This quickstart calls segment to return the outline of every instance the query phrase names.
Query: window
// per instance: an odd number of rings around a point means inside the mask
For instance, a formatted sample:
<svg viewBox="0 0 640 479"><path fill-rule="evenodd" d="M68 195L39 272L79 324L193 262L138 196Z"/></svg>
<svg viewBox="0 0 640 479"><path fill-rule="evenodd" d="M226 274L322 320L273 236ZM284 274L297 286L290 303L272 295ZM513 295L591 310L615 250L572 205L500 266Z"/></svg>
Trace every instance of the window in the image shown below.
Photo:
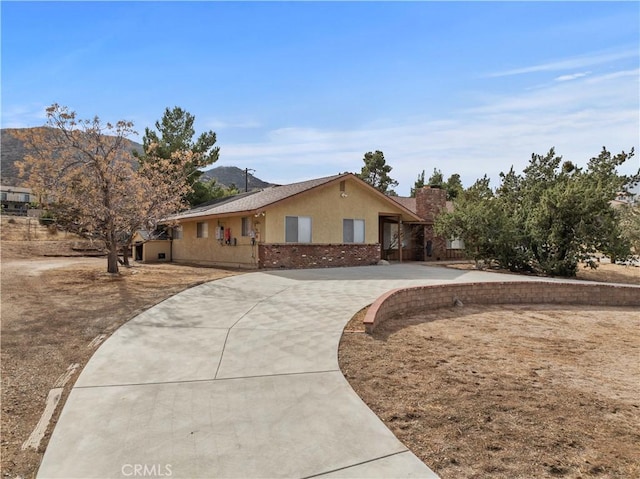
<svg viewBox="0 0 640 479"><path fill-rule="evenodd" d="M207 238L208 236L208 223L204 222L198 222L197 225L197 238Z"/></svg>
<svg viewBox="0 0 640 479"><path fill-rule="evenodd" d="M177 226L173 228L173 238L174 240L183 238L183 230L182 226Z"/></svg>
<svg viewBox="0 0 640 479"><path fill-rule="evenodd" d="M241 235L244 237L250 236L251 228L251 222L249 217L243 217L242 220Z"/></svg>
<svg viewBox="0 0 640 479"><path fill-rule="evenodd" d="M26 202L30 202L30 195L28 194L24 194L23 197L23 201Z"/></svg>
<svg viewBox="0 0 640 479"><path fill-rule="evenodd" d="M365 221L360 219L343 219L343 243L365 243Z"/></svg>
<svg viewBox="0 0 640 479"><path fill-rule="evenodd" d="M447 240L446 248L449 249L464 249L464 241L460 239L453 239L451 240Z"/></svg>
<svg viewBox="0 0 640 479"><path fill-rule="evenodd" d="M285 242L302 243L311 243L311 217L306 217L286 216L285 221Z"/></svg>

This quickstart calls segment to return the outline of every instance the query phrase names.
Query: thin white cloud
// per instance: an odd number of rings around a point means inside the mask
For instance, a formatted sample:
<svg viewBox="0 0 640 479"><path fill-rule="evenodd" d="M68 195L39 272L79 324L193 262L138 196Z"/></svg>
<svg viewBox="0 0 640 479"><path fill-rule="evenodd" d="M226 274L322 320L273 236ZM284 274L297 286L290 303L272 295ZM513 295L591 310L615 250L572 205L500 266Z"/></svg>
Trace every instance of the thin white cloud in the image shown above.
<svg viewBox="0 0 640 479"><path fill-rule="evenodd" d="M487 77L501 77L548 71L573 70L606 63L632 58L638 58L638 49L623 50L625 51L606 53L599 53L550 62L488 74Z"/></svg>
<svg viewBox="0 0 640 479"><path fill-rule="evenodd" d="M46 108L50 105L30 104L25 105L13 105L6 108L3 108L1 120L0 120L2 128L24 128L42 125L46 122Z"/></svg>
<svg viewBox="0 0 640 479"><path fill-rule="evenodd" d="M638 97L638 81L640 74L640 70L625 70L602 75L585 77L580 81L568 82L556 82L521 94L504 97L485 97L482 105L468 110L474 114L499 114L503 115L510 112L516 112L552 114L555 110L559 115L564 111L572 111L590 106L597 106L602 109L609 110L627 107L630 101L637 105Z"/></svg>
<svg viewBox="0 0 640 479"><path fill-rule="evenodd" d="M636 82L640 76L640 68L635 69L618 71L605 74L601 75L592 77L586 80L587 83L599 83L603 82L617 79L622 78L635 78Z"/></svg>
<svg viewBox="0 0 640 479"><path fill-rule="evenodd" d="M597 156L604 145L613 153L639 146L640 117L638 80L640 72L633 70L598 76L576 77L574 81L553 83L544 89L522 92L517 95L479 98L480 105L438 119L414 118L409 122L404 120L377 122L351 130L287 127L272 130L259 143L242 143L222 144L221 164L229 164L257 169L257 177L280 183L349 171L360 171L364 152L381 149L393 170L391 176L400 182L397 193L407 195L418 174L424 169L428 175L437 167L447 176L456 172L461 174L464 183L468 185L486 173L491 177L494 187L498 184L500 171L506 171L513 165L516 171L523 171L533 152L543 154L555 146L557 153L580 165L585 165L589 158ZM634 158L620 170L629 174L639 168L638 159Z"/></svg>
<svg viewBox="0 0 640 479"><path fill-rule="evenodd" d="M261 123L255 120L229 120L215 119L211 119L204 122L207 129L246 129L259 128L263 125Z"/></svg>
<svg viewBox="0 0 640 479"><path fill-rule="evenodd" d="M586 72L582 72L560 76L554 79L554 81L559 82L570 81L585 77L592 73L589 71Z"/></svg>

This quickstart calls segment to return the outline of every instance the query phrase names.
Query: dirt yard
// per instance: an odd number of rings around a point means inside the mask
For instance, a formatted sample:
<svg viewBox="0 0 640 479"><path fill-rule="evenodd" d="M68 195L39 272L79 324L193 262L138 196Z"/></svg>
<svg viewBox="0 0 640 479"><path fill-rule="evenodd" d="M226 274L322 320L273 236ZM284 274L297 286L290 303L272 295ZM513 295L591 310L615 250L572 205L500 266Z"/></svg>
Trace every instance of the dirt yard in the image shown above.
<svg viewBox="0 0 640 479"><path fill-rule="evenodd" d="M535 305L519 306L468 306L440 310L397 319L384 324L371 336L362 332L363 311L346 326L339 350L340 367L353 388L404 444L443 478L635 478L640 477L640 312L630 308L614 308Z"/></svg>
<svg viewBox="0 0 640 479"><path fill-rule="evenodd" d="M542 306L538 309L446 310L389 324L373 338L362 333L346 333L340 348L341 366L353 386L400 438L443 477L640 477L639 394L639 313L626 310L552 309ZM55 422L74 381L96 348L119 326L143 310L188 287L236 273L220 270L173 265L137 265L116 277L106 274L106 259L80 257L92 248L74 237L38 226L35 219L22 223L2 218L1 267L1 358L2 412L0 438L3 478L34 478L51 431L51 425L38 449L20 450L43 413L47 394L73 363L79 365L67 383L51 424ZM612 279L620 283L626 271L617 269ZM356 319L346 329L360 328Z"/></svg>
<svg viewBox="0 0 640 479"><path fill-rule="evenodd" d="M72 363L80 365L64 387L64 394L53 418L54 423L77 376L100 343L122 324L143 310L186 288L236 273L221 270L174 265L136 265L129 269L122 268L119 277L106 274L106 258L61 258L42 256L53 254L75 254L68 249L71 238L57 244L53 241L32 242L2 241L1 302L1 335L2 412L1 429L2 478L30 478L35 476L52 429L50 426L38 449L21 450L22 445L32 432L42 414L48 392Z"/></svg>
<svg viewBox="0 0 640 479"><path fill-rule="evenodd" d="M640 266L612 264L608 262L601 262L597 269L592 269L582 264L579 269L576 277L581 280L614 283L635 284L640 286ZM475 264L471 261L460 261L451 263L443 262L437 264L438 266L466 270L470 270L475 269ZM518 274L512 273L506 270L486 269L487 272L497 272L509 274Z"/></svg>

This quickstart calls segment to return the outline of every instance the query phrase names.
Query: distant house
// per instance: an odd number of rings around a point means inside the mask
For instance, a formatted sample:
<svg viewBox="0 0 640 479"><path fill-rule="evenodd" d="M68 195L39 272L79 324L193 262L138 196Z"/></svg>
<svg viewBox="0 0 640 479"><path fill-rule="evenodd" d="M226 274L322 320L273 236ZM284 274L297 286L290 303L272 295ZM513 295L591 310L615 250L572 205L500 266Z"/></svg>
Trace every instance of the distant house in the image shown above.
<svg viewBox="0 0 640 479"><path fill-rule="evenodd" d="M0 195L2 214L7 214L24 216L28 216L29 206L33 199L32 194L32 190L29 188L2 185L0 188Z"/></svg>
<svg viewBox="0 0 640 479"><path fill-rule="evenodd" d="M635 187L626 192L621 192L617 193L616 198L611 202L614 207L624 206L622 205L637 206L640 202L640 185L635 185Z"/></svg>
<svg viewBox="0 0 640 479"><path fill-rule="evenodd" d="M171 259L176 262L244 268L304 268L377 264L382 258L396 261L442 259L446 256L446 241L433 235L433 221L435 216L447 206L444 190L426 188L420 191L413 203L385 195L352 174L342 174L281 186L274 186L218 200L175 215L166 221L172 226Z"/></svg>

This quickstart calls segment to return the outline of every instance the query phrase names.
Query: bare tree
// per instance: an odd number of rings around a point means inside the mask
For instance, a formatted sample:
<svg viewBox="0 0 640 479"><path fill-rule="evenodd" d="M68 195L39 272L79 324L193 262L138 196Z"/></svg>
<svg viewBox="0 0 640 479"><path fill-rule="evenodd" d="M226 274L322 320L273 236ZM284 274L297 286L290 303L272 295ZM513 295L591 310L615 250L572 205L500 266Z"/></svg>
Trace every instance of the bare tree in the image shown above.
<svg viewBox="0 0 640 479"><path fill-rule="evenodd" d="M67 229L82 235L104 241L108 256L107 269L108 273L118 273L118 247L131 245L131 238L137 229L154 227L158 220L185 207L182 199L189 188L184 177L184 164L192 160L193 152L175 152L170 160L159 160L140 166L134 157L127 137L135 133L132 122L102 123L97 116L90 120L77 119L76 113L63 106L55 104L46 109L48 128L22 131L20 134L32 151L18 164L21 176L28 177L28 184L42 199L45 208L52 212ZM154 147L150 144L149 152L153 155Z"/></svg>

